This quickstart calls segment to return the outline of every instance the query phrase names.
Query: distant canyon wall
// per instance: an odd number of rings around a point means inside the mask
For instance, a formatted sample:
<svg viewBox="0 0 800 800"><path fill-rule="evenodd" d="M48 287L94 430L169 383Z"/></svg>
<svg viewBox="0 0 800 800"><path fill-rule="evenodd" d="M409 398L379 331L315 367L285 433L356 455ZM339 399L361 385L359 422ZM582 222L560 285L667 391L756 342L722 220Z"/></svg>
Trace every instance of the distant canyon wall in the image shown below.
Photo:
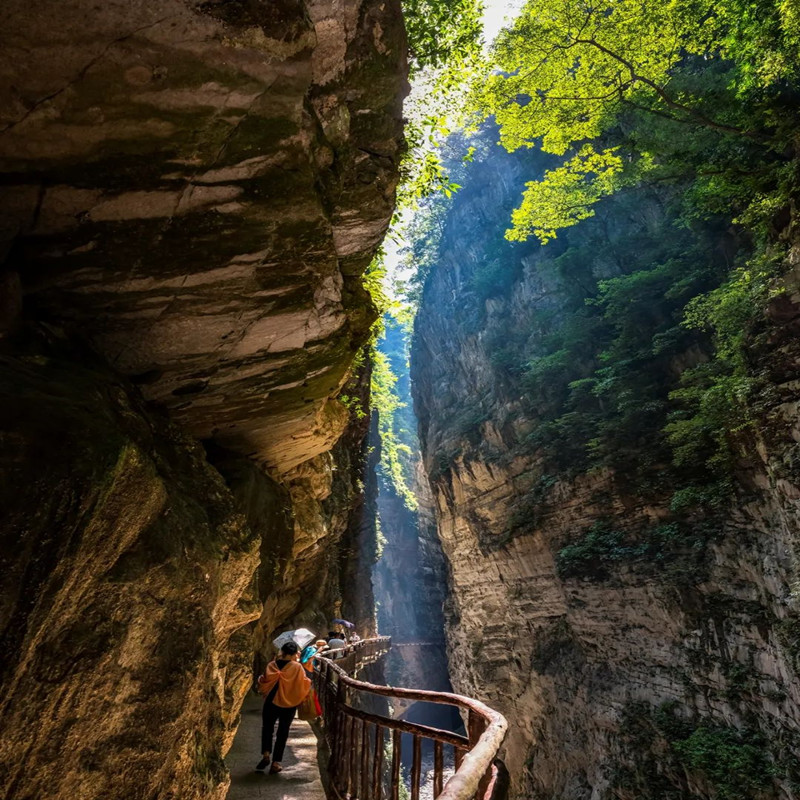
<svg viewBox="0 0 800 800"><path fill-rule="evenodd" d="M445 654L443 606L447 592L446 566L432 511L432 499L422 467L411 395L408 360L409 334L398 321L386 316L384 334L377 344L396 379L394 391L401 405L393 414L392 430L395 443L409 449L398 453L404 481L413 496L413 500L397 486L386 468L386 454L381 450L395 445L381 442L378 421L381 410L375 411L375 422L370 438L375 461L366 493L375 495L375 507L380 533L380 552L372 573L380 634L393 636L393 646L386 659L386 681L392 685L441 691L451 691ZM446 728L453 716L449 714L439 714L441 707L429 706L411 713L413 719ZM393 705L397 714L405 714L410 710L397 700Z"/></svg>
<svg viewBox="0 0 800 800"><path fill-rule="evenodd" d="M0 192L0 330L3 589L0 610L3 657L0 711L0 796L11 798L222 798L228 783L223 762L256 659L266 657L275 628L300 622L322 630L330 614L363 606L369 583L357 586L347 576L369 568L343 560L341 553L358 552L366 422L353 419L336 396L343 390L366 403L368 367L353 367L376 313L361 280L392 215L402 139L401 101L406 89L405 36L398 2L223 2L75 3L15 2L4 5L1 39Z"/></svg>

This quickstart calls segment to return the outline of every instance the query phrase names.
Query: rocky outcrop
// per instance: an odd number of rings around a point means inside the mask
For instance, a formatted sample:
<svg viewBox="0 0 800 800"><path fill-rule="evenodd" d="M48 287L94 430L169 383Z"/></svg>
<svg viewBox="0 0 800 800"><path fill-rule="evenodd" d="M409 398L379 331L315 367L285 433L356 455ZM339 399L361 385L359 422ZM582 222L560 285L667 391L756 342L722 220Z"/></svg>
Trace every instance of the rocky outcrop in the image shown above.
<svg viewBox="0 0 800 800"><path fill-rule="evenodd" d="M227 645L236 631L259 617L260 607L246 591L259 559L260 543L219 474L207 464L202 448L158 414L147 413L131 388L100 364L88 364L86 353L65 353L63 346L30 349L23 357L2 359L3 574L1 631L3 636L2 779L4 798L93 797L220 796L226 777L221 752L225 672L244 666Z"/></svg>
<svg viewBox="0 0 800 800"><path fill-rule="evenodd" d="M397 3L360 2L343 9L329 2L191 2L187 0L95 5L78 0L66 6L42 0L7 4L4 11L0 145L0 168L4 174L2 246L8 267L20 274L28 313L81 331L115 368L138 382L146 398L162 403L197 438L210 438L283 472L331 448L346 425L347 414L331 401L373 318L360 279L392 216L400 142L404 49L401 19Z"/></svg>
<svg viewBox="0 0 800 800"><path fill-rule="evenodd" d="M352 366L376 313L360 280L392 216L402 134L400 105L405 86L405 42L398 2L255 2L51 3L6 3L0 53L0 165L4 186L0 198L0 351L2 355L3 589L0 635L4 636L0 747L4 798L220 798L228 782L222 759L237 724L239 704L277 627L304 622L322 628L330 615L370 590L344 581L339 549L352 547L351 509L359 502L365 421L353 420L337 394L364 394L368 374Z"/></svg>
<svg viewBox="0 0 800 800"><path fill-rule="evenodd" d="M558 477L544 476L541 455L529 444L538 420L528 412L518 374L509 370L501 351L516 331L543 343L565 294L556 270L547 268L548 253L528 244L501 252L499 244L524 175L519 158L493 151L475 166L475 176L457 196L448 215L441 258L427 280L415 331L412 370L426 468L432 482L439 533L449 565L450 596L446 608L451 677L456 691L478 697L506 714L511 725L504 752L516 796L559 800L748 797L789 799L797 795L800 742L800 695L796 587L800 477L795 469L798 354L794 334L800 300L794 271L785 278L786 291L768 309L768 320L753 342L753 360L769 372L771 388L759 410L761 436L740 451L737 503L684 528L672 528L668 496L633 492L625 476L608 469ZM603 533L597 525L611 525L618 533L616 553L587 546L586 570L565 570L564 547ZM648 558L628 558L622 545L653 529L681 543ZM476 273L490 258L505 258L503 287L478 299Z"/></svg>

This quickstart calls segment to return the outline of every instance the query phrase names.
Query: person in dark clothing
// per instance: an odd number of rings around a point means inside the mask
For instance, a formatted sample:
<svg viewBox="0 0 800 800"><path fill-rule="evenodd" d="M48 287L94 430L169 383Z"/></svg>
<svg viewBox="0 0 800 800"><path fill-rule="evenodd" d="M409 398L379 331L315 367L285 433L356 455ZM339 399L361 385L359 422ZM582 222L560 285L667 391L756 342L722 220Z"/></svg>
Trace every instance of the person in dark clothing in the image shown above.
<svg viewBox="0 0 800 800"><path fill-rule="evenodd" d="M257 772L263 770L272 762L269 772L274 774L282 770L281 763L291 724L299 705L307 696L311 683L304 668L297 660L299 648L295 642L291 641L283 645L279 656L268 665L264 674L258 678L259 692L266 696L262 712L262 731L261 746L262 758L256 767ZM278 727L273 751L273 735L276 722Z"/></svg>

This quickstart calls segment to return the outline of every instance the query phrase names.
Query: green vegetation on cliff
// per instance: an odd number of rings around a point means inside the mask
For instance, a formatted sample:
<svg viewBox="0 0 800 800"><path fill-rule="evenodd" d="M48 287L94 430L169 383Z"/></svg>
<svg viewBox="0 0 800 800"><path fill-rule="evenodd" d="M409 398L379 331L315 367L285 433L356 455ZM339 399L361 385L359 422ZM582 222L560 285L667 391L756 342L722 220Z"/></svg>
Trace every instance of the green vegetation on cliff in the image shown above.
<svg viewBox="0 0 800 800"><path fill-rule="evenodd" d="M788 252L797 242L795 212L800 184L800 42L796 5L765 0L599 2L535 0L495 48L495 71L474 92L484 118L473 133L451 137L446 170L462 187L454 197L428 197L408 227L407 264L419 267L408 294L423 305L416 331L414 371L428 474L441 505L469 542L501 563L523 552L537 553L537 568L547 569L538 547L551 547L570 619L594 620L596 599L621 604L636 596L637 612L621 613L623 633L607 635L625 655L578 655L579 645L596 641L588 626L572 652L568 632L533 633L538 649L530 672L535 687L561 654L555 692L594 683L605 715L609 696L676 698L676 709L651 709L618 738L630 740L629 758L606 790L595 773L593 791L626 798L772 798L793 786L798 743L773 704L788 703L788 686L773 677L773 664L795 660L797 627L791 600L764 586L760 570L785 577L783 565L770 569L775 532L760 525L758 502L784 503L780 488L761 489L780 459L796 485L796 447L787 434L797 362L789 338L796 335L797 299L778 296ZM625 633L654 626L653 619L675 623L662 644L629 659ZM537 574L508 588L509 596L540 611L539 592L546 581ZM625 747L604 730L588 743L592 765ZM554 740L590 724L578 715L557 731ZM548 748L537 743L532 751L539 758ZM472 147L471 164L459 160Z"/></svg>
<svg viewBox="0 0 800 800"><path fill-rule="evenodd" d="M774 778L787 779L794 784L798 777L796 764L786 760L782 749L785 743L778 740L770 741L761 731L751 728L736 729L702 716L680 716L678 703L669 702L656 707L643 703L632 703L627 706L622 724L621 739L629 760L619 765L613 778L613 789L626 791L643 800L682 800L706 795L721 800L749 800L755 797L767 799L779 796L775 789ZM695 779L690 783L687 779L687 772Z"/></svg>
<svg viewBox="0 0 800 800"><path fill-rule="evenodd" d="M528 4L512 28L502 35L493 50L498 70L475 93L481 112L496 115L503 144L510 149L537 147L568 160L527 182L522 203L513 213L508 239L552 241L564 228L578 227L554 262L566 282L605 260L619 264L618 274L601 277L583 297L573 297L572 313L522 368L522 379L538 411L557 406L561 413L547 413L534 435L535 443L558 454L563 464L619 467L635 456L639 467L671 462L683 477L675 505L692 505L724 496L735 457L737 436L751 424L750 404L758 376L746 353L785 253L798 186L797 102L800 90L800 16L792 3L745 0L659 2L538 0ZM631 218L632 205L657 203L656 221L615 238L607 230ZM711 489L686 489L698 481Z"/></svg>
<svg viewBox="0 0 800 800"><path fill-rule="evenodd" d="M478 57L482 30L481 25L482 4L477 0L403 0L402 5L408 41L412 72L428 68L437 69L455 69L461 67L465 62Z"/></svg>
<svg viewBox="0 0 800 800"><path fill-rule="evenodd" d="M596 201L625 185L690 176L703 196L701 207L718 206L764 224L786 204L785 167L796 154L795 96L800 50L800 14L794 4L779 0L679 0L667 4L653 0L536 0L527 4L512 28L501 35L494 48L495 73L480 83L476 100L484 115L495 114L507 149L538 146L568 160L527 185L522 205L514 212L510 238L523 239L534 233L544 241L554 237L557 231L589 217Z"/></svg>
<svg viewBox="0 0 800 800"><path fill-rule="evenodd" d="M482 52L482 19L483 5L481 0L403 0L402 5L408 39L410 75L414 88L404 107L406 118L405 134L407 147L401 166L401 182L397 196L398 213L415 207L421 199L441 191L449 195L456 187L443 164L439 149L443 139L452 127L450 118L459 104L458 98L463 95L468 78L480 61Z"/></svg>
<svg viewBox="0 0 800 800"><path fill-rule="evenodd" d="M408 373L408 330L400 315L387 312L382 319L381 331L371 351L372 364L371 407L377 415L381 446L380 470L384 488L389 488L399 496L407 508L413 511L417 509L417 499L414 491L416 455L418 448L415 417L412 412Z"/></svg>
<svg viewBox="0 0 800 800"><path fill-rule="evenodd" d="M497 208L480 225L465 230L456 220L480 171L454 157L474 145L476 163L499 162L485 125L472 140L452 139L449 170L465 188L455 198L433 197L408 226L408 260L419 265L418 287L456 237L468 240L475 263L458 265L466 276L464 326L480 324L488 300L506 297L525 269L534 270L555 301L539 300L526 309L527 317L491 331L486 346L499 373L522 390L526 413L536 421L524 447L543 456L543 476L573 475L608 466L640 492L672 495L673 510L711 509L725 502L754 417L752 408L762 386L753 348L773 283L784 261L798 189L798 99L800 95L800 18L791 3L748 0L602 3L538 0L527 5L513 27L500 36L492 54L496 71L475 90L474 101L481 114L495 116L502 143L515 153L523 199L516 209Z"/></svg>

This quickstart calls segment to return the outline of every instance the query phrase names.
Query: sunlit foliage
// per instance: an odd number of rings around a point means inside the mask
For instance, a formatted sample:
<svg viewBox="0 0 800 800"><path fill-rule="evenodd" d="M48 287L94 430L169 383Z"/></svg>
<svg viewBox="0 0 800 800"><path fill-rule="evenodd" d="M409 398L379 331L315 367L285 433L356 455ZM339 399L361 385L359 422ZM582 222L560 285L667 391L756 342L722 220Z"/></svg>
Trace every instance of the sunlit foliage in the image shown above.
<svg viewBox="0 0 800 800"><path fill-rule="evenodd" d="M507 148L538 147L558 155L578 153L567 165L528 185L525 201L514 217L511 237L523 238L535 233L545 242L558 230L589 216L593 204L618 184L631 183L626 171L664 170L670 156L681 152L685 159L674 167L715 178L704 189L723 192L729 176L754 170L761 175L778 170L787 146L796 145L796 130L780 111L796 98L790 82L796 81L800 40L795 5L781 0L535 0L527 5L513 27L500 36L493 51L497 72L477 87L474 100L482 115L495 115L501 129L501 140ZM623 147L598 162L598 169L585 169L588 142L608 136ZM643 127L652 127L657 120L666 124L654 135L640 136ZM769 195L750 193L755 202L770 205ZM746 212L751 200L739 197L738 212ZM667 154L658 146L671 137Z"/></svg>
<svg viewBox="0 0 800 800"><path fill-rule="evenodd" d="M481 25L482 3L477 0L403 0L402 5L408 39L409 54L413 73L426 68L441 69L457 69L478 55L482 30Z"/></svg>
<svg viewBox="0 0 800 800"><path fill-rule="evenodd" d="M463 112L463 97L467 84L482 56L482 0L403 0L403 10L408 36L411 76L416 86L405 106L407 151L401 166L401 184L398 191L398 207L400 211L414 208L421 199L438 192L450 194L458 188L443 166L439 148L443 141L450 133L454 122Z"/></svg>
<svg viewBox="0 0 800 800"><path fill-rule="evenodd" d="M492 233L456 228L462 194L476 191L472 181L493 178L459 162L459 153L477 145L476 162L486 159L485 126L471 139L452 135L444 149L444 174L465 187L454 200L441 194L429 197L407 225L406 262L419 268L410 293L414 300L454 237L467 238L474 265L458 264L463 280L457 318L478 329L485 301L509 296L524 254L559 301L532 310L528 320L483 340L496 369L517 387L534 425L525 445L543 458L544 478L608 467L643 491L671 495L673 511L718 507L728 501L743 443L756 431L756 404L764 382L751 356L754 339L796 231L795 208L800 200L800 16L795 3L778 0L532 0L511 29L501 35L490 57L495 72L475 82L471 99L480 116L494 116L502 144L524 164L522 201L516 209L499 209L482 224L499 226Z"/></svg>
<svg viewBox="0 0 800 800"><path fill-rule="evenodd" d="M407 384L408 364L394 364L398 359L404 362L407 358L405 342L406 334L394 315L386 315L383 320L383 329L372 349L371 407L377 415L381 449L380 468L384 482L402 499L408 509L417 510L417 500L412 487L414 478L414 448L416 441L413 415L408 405L409 401L407 387L398 387L398 374L402 374Z"/></svg>
<svg viewBox="0 0 800 800"><path fill-rule="evenodd" d="M542 180L527 182L522 204L512 214L513 228L507 233L510 240L525 240L533 233L544 243L557 237L557 229L569 227L593 215L592 205L602 197L611 194L617 188L616 175L623 169L623 162L615 147L597 153L592 146L587 144L571 159L558 168L547 172Z"/></svg>

